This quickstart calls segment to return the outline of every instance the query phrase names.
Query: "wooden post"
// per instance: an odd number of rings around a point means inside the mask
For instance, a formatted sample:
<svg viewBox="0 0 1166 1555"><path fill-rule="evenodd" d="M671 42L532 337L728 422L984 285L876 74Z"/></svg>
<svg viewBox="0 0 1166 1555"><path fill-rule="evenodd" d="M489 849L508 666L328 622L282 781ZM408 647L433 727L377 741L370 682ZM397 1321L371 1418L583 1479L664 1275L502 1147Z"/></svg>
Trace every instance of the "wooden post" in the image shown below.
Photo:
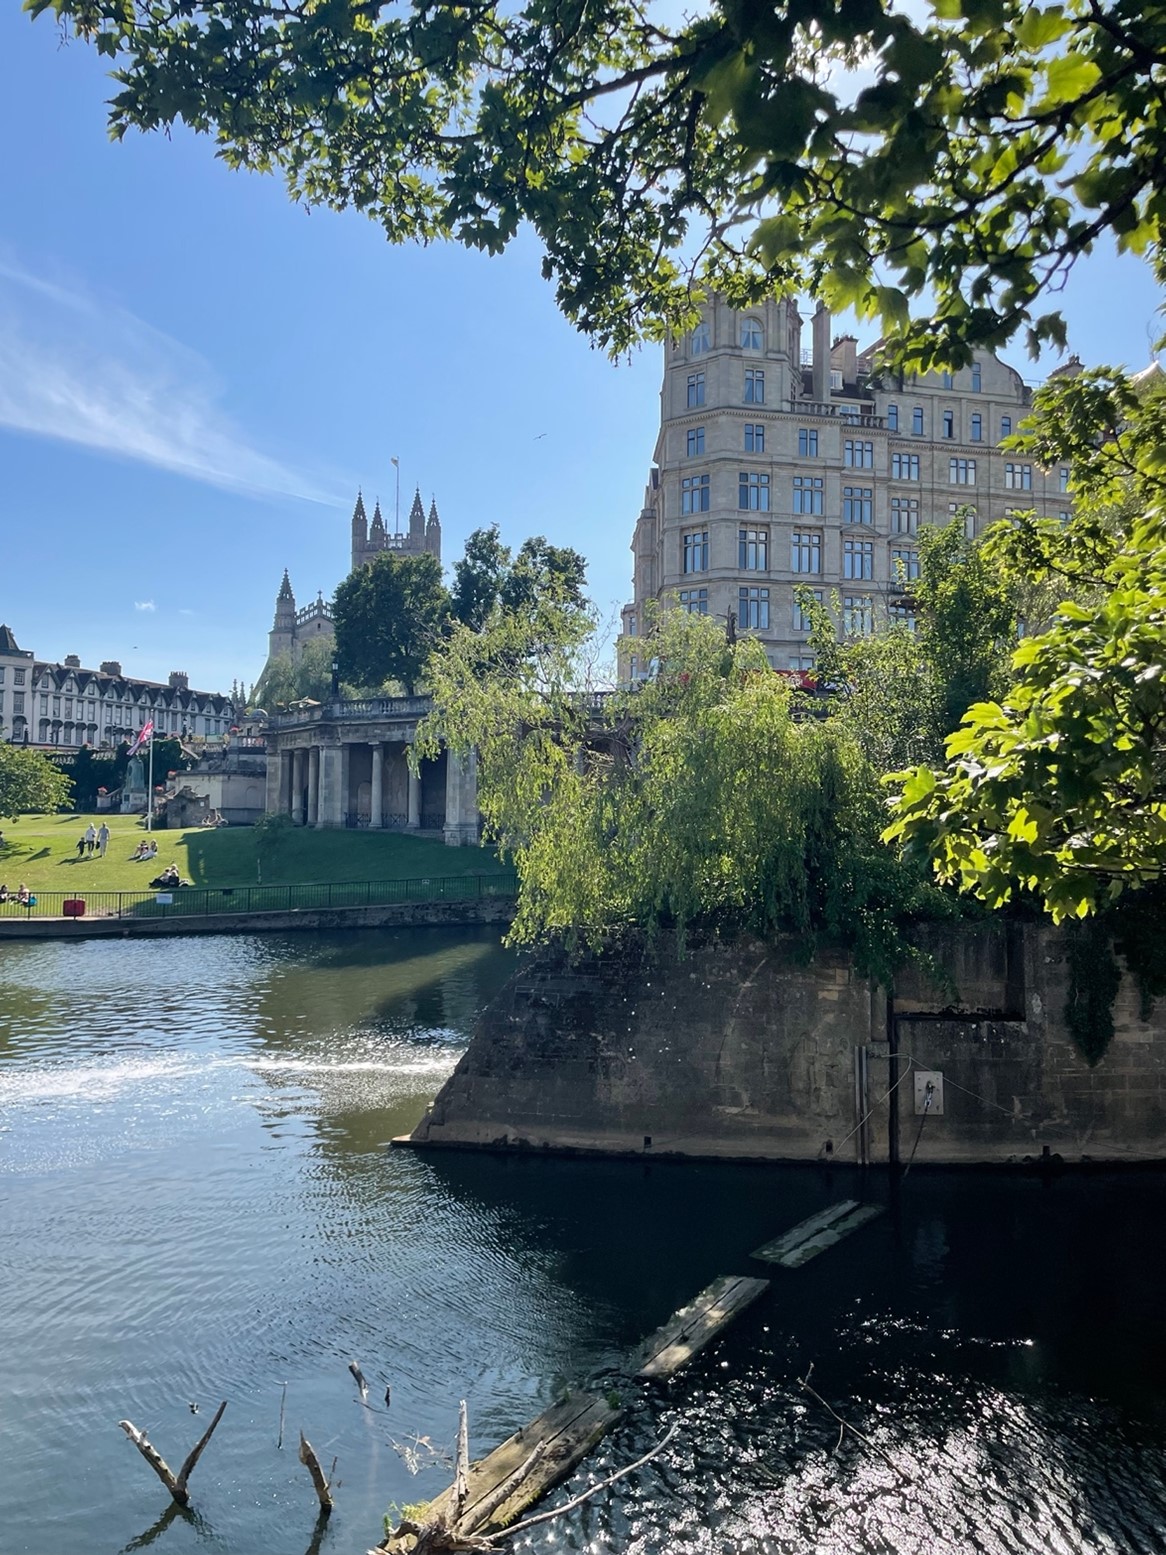
<svg viewBox="0 0 1166 1555"><path fill-rule="evenodd" d="M468 1470L469 1464L468 1441L468 1415L466 1401L462 1400L459 1406L459 1423L455 1463L454 1484L454 1519L455 1525L462 1515L468 1492Z"/></svg>

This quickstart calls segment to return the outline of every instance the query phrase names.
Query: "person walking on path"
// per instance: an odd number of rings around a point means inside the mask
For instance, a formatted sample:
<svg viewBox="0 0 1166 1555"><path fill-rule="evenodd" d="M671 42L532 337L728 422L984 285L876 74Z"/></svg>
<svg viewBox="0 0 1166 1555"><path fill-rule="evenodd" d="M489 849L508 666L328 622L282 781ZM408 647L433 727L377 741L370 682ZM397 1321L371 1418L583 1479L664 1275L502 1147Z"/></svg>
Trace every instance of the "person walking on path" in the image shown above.
<svg viewBox="0 0 1166 1555"><path fill-rule="evenodd" d="M96 830L90 822L83 836L83 840L88 853L91 857L96 846L97 836Z"/></svg>
<svg viewBox="0 0 1166 1555"><path fill-rule="evenodd" d="M104 858L105 856L110 834L107 824L103 821L97 832L97 841L99 857Z"/></svg>

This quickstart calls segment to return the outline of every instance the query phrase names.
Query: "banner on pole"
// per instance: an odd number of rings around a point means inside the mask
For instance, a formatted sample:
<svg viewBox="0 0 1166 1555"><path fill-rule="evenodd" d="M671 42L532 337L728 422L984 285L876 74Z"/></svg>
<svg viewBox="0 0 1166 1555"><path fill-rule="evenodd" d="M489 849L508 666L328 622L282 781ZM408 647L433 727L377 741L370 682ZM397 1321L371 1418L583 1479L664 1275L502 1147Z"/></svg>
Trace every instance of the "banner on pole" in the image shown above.
<svg viewBox="0 0 1166 1555"><path fill-rule="evenodd" d="M154 731L154 722L149 719L140 731L128 750L128 756L132 757L148 741L152 738Z"/></svg>

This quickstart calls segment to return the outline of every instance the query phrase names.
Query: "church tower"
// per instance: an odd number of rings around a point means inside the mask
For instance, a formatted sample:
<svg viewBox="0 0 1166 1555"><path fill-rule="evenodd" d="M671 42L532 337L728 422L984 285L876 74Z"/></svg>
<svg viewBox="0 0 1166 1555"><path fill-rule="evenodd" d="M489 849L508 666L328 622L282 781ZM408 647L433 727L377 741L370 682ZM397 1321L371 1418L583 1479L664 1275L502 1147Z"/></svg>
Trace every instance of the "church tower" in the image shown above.
<svg viewBox="0 0 1166 1555"><path fill-rule="evenodd" d="M440 562L441 556L441 529L435 499L433 497L425 529L425 550L431 554Z"/></svg>
<svg viewBox="0 0 1166 1555"><path fill-rule="evenodd" d="M295 637L296 619L296 604L288 573L285 569L276 602L273 627L269 634L269 661L281 655L291 655Z"/></svg>
<svg viewBox="0 0 1166 1555"><path fill-rule="evenodd" d="M351 570L354 571L363 564L368 546L368 533L367 518L363 500L362 492L358 491L358 495L351 522Z"/></svg>
<svg viewBox="0 0 1166 1555"><path fill-rule="evenodd" d="M409 540L408 551L412 554L421 554L425 549L425 533L426 523L424 510L418 487L415 493L409 517Z"/></svg>

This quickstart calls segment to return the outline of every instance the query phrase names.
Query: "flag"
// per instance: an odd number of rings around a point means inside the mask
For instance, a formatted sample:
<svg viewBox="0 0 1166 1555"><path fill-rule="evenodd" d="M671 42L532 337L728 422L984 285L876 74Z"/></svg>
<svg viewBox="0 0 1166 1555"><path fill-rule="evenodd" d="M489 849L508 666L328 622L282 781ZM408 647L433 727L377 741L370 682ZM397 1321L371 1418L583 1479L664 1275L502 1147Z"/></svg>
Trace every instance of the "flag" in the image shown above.
<svg viewBox="0 0 1166 1555"><path fill-rule="evenodd" d="M145 724L128 750L128 757L134 756L138 750L152 738L154 731L154 722L150 720Z"/></svg>

